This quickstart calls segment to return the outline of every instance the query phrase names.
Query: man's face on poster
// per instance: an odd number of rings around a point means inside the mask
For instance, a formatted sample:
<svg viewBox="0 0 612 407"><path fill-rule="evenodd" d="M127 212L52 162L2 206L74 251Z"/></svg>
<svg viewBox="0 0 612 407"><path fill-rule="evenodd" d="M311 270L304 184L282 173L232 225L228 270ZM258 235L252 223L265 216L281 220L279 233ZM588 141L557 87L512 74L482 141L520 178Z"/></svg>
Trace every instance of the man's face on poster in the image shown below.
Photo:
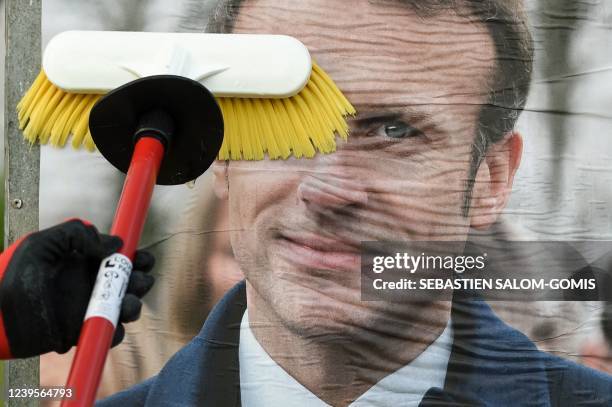
<svg viewBox="0 0 612 407"><path fill-rule="evenodd" d="M309 0L297 2L279 2L275 0L245 0L235 22L234 33L274 33L295 36L308 47L314 60L331 76L359 113L350 122L349 142L339 142L337 152L315 158L252 162L232 161L219 179L228 189L233 250L249 284L290 327L345 332L406 312L401 304L367 303L360 302L360 241L442 240L465 241L470 226L485 227L493 222L505 204L520 151L520 136L510 135L491 149L477 171L468 214L465 208L472 154L479 115L492 83L496 57L494 45L486 27L448 10L429 16L421 16L400 1L349 1Z"/></svg>

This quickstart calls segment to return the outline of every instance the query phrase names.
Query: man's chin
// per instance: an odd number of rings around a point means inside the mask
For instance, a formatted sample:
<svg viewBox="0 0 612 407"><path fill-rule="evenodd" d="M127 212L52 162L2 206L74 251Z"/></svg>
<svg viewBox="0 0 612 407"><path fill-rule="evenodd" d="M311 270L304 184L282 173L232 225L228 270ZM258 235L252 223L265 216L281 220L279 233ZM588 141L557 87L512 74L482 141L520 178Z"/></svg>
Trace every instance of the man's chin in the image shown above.
<svg viewBox="0 0 612 407"><path fill-rule="evenodd" d="M275 284L277 298L282 298L282 301L274 302L276 312L285 326L294 333L304 338L310 338L314 340L328 340L346 338L354 327L360 323L355 319L359 313L354 312L356 307L348 299L360 296L359 292L354 292L346 287L340 287L326 279L310 277L310 282L318 281L312 285L301 282L285 282L281 284ZM327 273L319 270L310 274Z"/></svg>

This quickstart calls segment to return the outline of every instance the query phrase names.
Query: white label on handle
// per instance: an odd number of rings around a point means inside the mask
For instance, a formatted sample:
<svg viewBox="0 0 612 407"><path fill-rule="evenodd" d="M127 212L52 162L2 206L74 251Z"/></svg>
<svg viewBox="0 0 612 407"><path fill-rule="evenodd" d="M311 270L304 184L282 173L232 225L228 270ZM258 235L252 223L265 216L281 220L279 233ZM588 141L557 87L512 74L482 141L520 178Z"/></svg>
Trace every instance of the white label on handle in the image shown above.
<svg viewBox="0 0 612 407"><path fill-rule="evenodd" d="M100 266L92 294L85 317L86 320L92 317L102 317L108 320L116 327L118 322L121 304L125 294L132 269L132 264L129 258L119 253L115 253L103 260Z"/></svg>

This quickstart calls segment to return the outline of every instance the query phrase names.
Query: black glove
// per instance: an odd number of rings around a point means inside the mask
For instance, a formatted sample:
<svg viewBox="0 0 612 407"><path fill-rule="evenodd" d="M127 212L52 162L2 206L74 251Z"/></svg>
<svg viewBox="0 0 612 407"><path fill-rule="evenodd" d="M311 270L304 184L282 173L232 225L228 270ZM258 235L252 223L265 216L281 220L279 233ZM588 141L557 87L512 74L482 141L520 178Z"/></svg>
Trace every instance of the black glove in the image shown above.
<svg viewBox="0 0 612 407"><path fill-rule="evenodd" d="M95 227L78 220L71 220L51 228L27 236L15 249L9 261L0 284L0 308L12 357L29 357L53 351L64 353L77 343L101 260L120 249L122 242L120 238L98 233ZM137 251L133 263L133 269L121 308L120 319L113 341L113 347L121 342L125 334L123 323L138 319L142 305L140 298L149 291L155 280L148 272L154 266L154 257L147 252Z"/></svg>

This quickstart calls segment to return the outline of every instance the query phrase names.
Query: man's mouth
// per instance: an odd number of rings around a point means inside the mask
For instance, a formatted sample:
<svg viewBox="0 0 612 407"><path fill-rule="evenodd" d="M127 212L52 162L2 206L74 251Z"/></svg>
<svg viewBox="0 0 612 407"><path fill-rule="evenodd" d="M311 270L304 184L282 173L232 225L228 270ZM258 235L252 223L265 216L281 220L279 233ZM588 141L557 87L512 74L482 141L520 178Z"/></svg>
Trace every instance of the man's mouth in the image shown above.
<svg viewBox="0 0 612 407"><path fill-rule="evenodd" d="M313 269L339 271L349 271L358 272L360 268L360 255L359 242L346 239L338 239L326 237L316 233L302 232L298 233L292 232L282 232L277 238L280 248L279 254L287 260L301 266Z"/></svg>

